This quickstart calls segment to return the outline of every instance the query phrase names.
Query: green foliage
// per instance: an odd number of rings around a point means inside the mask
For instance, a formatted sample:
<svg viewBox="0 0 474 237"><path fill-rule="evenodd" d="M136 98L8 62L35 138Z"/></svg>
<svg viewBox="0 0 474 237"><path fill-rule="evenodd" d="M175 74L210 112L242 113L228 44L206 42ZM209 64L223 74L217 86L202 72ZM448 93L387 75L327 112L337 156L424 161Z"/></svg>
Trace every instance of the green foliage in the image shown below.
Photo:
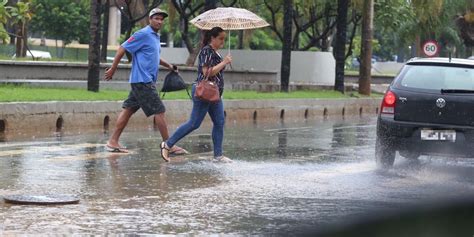
<svg viewBox="0 0 474 237"><path fill-rule="evenodd" d="M252 32L250 46L251 49L266 50L276 50L281 49L282 45L281 41L276 39L276 34L267 29L257 29Z"/></svg>
<svg viewBox="0 0 474 237"><path fill-rule="evenodd" d="M5 6L6 6L7 2L7 0L2 0L0 3L0 40L4 43L2 44L6 44L8 43L9 35L8 36L6 29L5 31L5 26L7 22L7 20L11 17Z"/></svg>
<svg viewBox="0 0 474 237"><path fill-rule="evenodd" d="M23 24L31 20L32 19L32 15L30 7L30 3L29 1L26 1L22 2L18 2L15 7L7 7L10 11L10 15L14 24Z"/></svg>
<svg viewBox="0 0 474 237"><path fill-rule="evenodd" d="M361 40L362 42L361 36L356 36L355 38L354 36L353 54L353 56L360 57L361 51ZM373 39L372 42L372 46L373 54L377 54L379 53L381 49L381 45L380 45L378 40L377 39Z"/></svg>
<svg viewBox="0 0 474 237"><path fill-rule="evenodd" d="M44 32L46 36L56 39L63 40L65 45L70 43L74 40L79 40L82 42L87 42L89 34L89 7L86 1L52 0L33 0L35 14L32 20L31 27L34 31L40 32Z"/></svg>
<svg viewBox="0 0 474 237"><path fill-rule="evenodd" d="M126 37L126 35L125 34L121 34L118 40L118 43L121 44L127 40ZM134 33L142 28L141 26L134 26L136 27L132 28L131 35L135 34Z"/></svg>
<svg viewBox="0 0 474 237"><path fill-rule="evenodd" d="M375 17L374 21L375 31L375 36L383 47L378 53L383 57L388 59L393 55L403 51L407 51L408 47L415 43L417 38L420 39L421 43L428 39L432 39L436 40L441 44L442 52L442 56L447 56L446 48L459 49L463 48L459 33L454 21L457 15L463 15L469 7L471 0L412 0L408 1L404 0L375 0Z"/></svg>

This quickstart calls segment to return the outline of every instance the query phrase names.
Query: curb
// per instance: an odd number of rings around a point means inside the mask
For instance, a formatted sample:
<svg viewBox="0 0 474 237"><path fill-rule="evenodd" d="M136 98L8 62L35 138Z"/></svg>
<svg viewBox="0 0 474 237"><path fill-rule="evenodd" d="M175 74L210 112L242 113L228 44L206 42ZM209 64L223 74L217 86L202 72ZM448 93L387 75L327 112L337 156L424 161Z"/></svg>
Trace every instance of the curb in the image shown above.
<svg viewBox="0 0 474 237"><path fill-rule="evenodd" d="M67 129L102 128L106 130L114 125L121 110L122 101L63 102L52 101L45 102L0 103L0 132L10 132L34 130L35 131L56 132ZM252 120L296 120L337 116L338 117L360 115L377 115L380 104L380 98L361 98L357 99L288 99L266 100L224 100L226 121ZM188 100L163 101L167 109L166 118L171 125L179 124L187 120L192 108L192 103ZM129 123L139 126L153 126L153 117L148 118L139 110L132 118ZM211 121L206 119L207 124Z"/></svg>

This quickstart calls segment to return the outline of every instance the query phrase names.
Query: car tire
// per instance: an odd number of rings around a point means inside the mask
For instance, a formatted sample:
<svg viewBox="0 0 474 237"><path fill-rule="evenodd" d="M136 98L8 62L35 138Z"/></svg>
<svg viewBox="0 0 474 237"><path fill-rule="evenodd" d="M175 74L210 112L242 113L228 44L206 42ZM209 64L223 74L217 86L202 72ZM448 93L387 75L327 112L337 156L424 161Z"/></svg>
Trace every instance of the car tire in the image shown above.
<svg viewBox="0 0 474 237"><path fill-rule="evenodd" d="M378 137L376 139L375 155L377 167L382 168L389 168L393 166L395 159L396 154L396 150L392 147L385 141L382 141L382 139Z"/></svg>

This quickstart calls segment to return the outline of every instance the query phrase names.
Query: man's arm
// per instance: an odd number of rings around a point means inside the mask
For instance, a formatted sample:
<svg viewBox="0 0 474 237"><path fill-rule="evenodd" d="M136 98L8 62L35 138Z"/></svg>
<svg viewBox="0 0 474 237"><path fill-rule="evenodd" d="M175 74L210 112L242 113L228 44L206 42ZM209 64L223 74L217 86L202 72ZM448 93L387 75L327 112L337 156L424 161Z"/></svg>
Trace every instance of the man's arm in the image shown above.
<svg viewBox="0 0 474 237"><path fill-rule="evenodd" d="M168 68L172 71L177 71L177 67L176 66L171 64L160 58L160 65L161 65Z"/></svg>
<svg viewBox="0 0 474 237"><path fill-rule="evenodd" d="M111 68L106 69L105 76L105 80L111 80L115 72L120 61L124 55L126 51L122 46L120 46L115 55L113 63Z"/></svg>

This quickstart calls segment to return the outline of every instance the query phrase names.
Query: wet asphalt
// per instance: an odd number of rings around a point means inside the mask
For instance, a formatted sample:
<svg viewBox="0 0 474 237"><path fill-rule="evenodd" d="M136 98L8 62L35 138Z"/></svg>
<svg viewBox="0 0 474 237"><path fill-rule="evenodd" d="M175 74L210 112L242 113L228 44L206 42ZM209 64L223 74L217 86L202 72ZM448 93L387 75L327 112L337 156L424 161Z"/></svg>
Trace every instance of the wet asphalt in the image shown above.
<svg viewBox="0 0 474 237"><path fill-rule="evenodd" d="M78 234L226 234L249 235L318 233L327 229L344 228L347 224L389 213L406 210L429 203L433 205L474 198L474 159L466 159L439 157L421 157L417 163L398 157L394 168L387 170L377 169L374 160L376 117L354 117L350 118L293 121L241 122L227 120L224 144L225 155L235 160L230 164L219 164L210 162L212 143L209 126L203 126L178 144L189 150L191 155L173 157L171 163L165 163L159 156L159 132L147 128L124 132L121 142L132 151L128 154L114 154L106 152L103 147L109 135L101 131L72 135L47 135L31 138L9 136L8 140L0 142L0 196L21 194L30 195L49 195L70 194L80 198L80 203L75 205L27 206L8 204L0 201L0 235L49 233Z"/></svg>

